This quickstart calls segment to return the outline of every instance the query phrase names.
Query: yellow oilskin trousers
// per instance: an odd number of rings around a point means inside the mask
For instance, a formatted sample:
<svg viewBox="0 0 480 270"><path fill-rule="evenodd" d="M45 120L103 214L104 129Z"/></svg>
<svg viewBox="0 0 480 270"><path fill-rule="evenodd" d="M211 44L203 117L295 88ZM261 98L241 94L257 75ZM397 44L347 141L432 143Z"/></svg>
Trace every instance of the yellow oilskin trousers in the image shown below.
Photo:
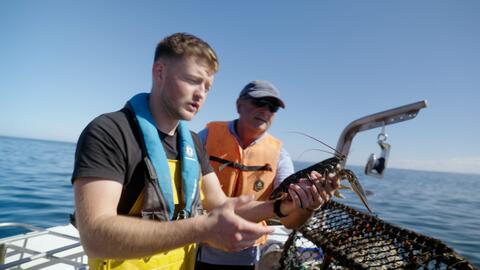
<svg viewBox="0 0 480 270"><path fill-rule="evenodd" d="M194 269L196 253L196 244L192 244L187 246L149 257L147 257L140 259L116 260L109 260L93 259L89 260L89 265L90 269L107 270L138 270L142 269L157 270L190 270Z"/></svg>

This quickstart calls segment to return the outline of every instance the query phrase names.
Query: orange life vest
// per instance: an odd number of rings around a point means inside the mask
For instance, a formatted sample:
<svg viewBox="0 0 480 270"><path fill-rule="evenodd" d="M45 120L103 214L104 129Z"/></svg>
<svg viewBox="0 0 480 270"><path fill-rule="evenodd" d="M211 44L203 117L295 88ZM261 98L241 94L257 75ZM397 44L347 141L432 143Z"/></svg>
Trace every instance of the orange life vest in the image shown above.
<svg viewBox="0 0 480 270"><path fill-rule="evenodd" d="M206 142L206 149L211 158L211 164L220 181L223 190L227 196L232 197L248 194L253 194L256 200L267 200L273 190L273 184L282 145L281 141L268 134L255 143L243 149L239 144L235 136L229 131L228 122L212 122L207 125L208 130L208 134Z"/></svg>

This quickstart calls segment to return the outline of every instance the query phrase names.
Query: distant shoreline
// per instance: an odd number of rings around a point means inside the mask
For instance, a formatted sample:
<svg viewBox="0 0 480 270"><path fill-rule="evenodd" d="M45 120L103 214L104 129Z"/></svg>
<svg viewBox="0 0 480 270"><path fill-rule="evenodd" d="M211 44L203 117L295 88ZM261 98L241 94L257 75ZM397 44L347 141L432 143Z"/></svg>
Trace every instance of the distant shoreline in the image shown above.
<svg viewBox="0 0 480 270"><path fill-rule="evenodd" d="M6 135L0 135L0 138L15 139L22 140L26 140L43 142L56 143L71 144L75 145L77 143L75 142L61 141L57 140L45 139L32 138L26 137L21 137Z"/></svg>

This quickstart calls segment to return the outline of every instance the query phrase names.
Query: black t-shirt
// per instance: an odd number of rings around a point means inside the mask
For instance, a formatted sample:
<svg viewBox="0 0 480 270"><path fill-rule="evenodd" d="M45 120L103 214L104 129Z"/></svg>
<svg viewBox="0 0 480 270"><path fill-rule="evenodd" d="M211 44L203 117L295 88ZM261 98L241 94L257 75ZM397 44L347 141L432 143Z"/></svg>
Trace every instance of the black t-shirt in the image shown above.
<svg viewBox="0 0 480 270"><path fill-rule="evenodd" d="M72 176L72 182L76 179L90 177L113 180L123 184L123 188L119 204L117 210L119 214L127 214L142 190L144 186L146 167L143 161L140 133L133 118L133 113L124 107L122 110L116 112L104 114L96 118L85 128L80 137L76 147L74 170ZM203 175L213 172L206 151L197 134L191 131L192 136ZM159 135L165 150L168 159L179 160L179 155L177 149L177 131L172 137L159 131Z"/></svg>

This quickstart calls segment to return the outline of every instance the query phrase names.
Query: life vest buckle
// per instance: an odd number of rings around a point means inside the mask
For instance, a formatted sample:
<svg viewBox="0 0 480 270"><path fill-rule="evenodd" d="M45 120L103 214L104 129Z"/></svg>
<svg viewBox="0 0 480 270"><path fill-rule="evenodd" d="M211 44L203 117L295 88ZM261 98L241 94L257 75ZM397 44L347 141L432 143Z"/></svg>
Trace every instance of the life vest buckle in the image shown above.
<svg viewBox="0 0 480 270"><path fill-rule="evenodd" d="M189 217L189 215L188 211L187 211L184 209L180 210L177 214L176 220L178 220L185 219Z"/></svg>

